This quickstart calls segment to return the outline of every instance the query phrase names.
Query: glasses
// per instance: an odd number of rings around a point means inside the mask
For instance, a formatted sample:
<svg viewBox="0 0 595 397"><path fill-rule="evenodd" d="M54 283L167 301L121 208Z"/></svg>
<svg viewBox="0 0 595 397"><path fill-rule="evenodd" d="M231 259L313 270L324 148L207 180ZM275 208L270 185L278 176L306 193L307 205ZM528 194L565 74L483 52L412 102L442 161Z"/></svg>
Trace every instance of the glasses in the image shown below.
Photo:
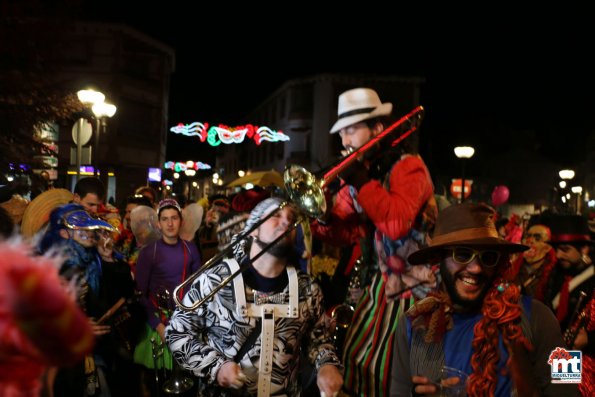
<svg viewBox="0 0 595 397"><path fill-rule="evenodd" d="M540 242L545 240L545 236L539 233L528 233L526 234L525 235L525 239L532 238L537 242Z"/></svg>
<svg viewBox="0 0 595 397"><path fill-rule="evenodd" d="M466 247L455 247L449 249L452 253L452 258L455 263L462 265L466 265L470 263L477 257L482 265L486 267L493 267L497 265L501 257L501 253L497 251L493 250L485 250L479 251Z"/></svg>

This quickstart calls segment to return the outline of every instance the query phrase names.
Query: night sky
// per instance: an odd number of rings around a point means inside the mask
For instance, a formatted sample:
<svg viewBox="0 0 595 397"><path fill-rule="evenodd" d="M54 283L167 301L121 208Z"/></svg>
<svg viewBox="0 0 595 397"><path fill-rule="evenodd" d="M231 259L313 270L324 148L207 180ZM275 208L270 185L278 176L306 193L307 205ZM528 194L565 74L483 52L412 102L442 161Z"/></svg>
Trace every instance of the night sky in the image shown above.
<svg viewBox="0 0 595 397"><path fill-rule="evenodd" d="M349 18L321 14L320 10L291 10L292 21L286 12L275 18L249 17L241 10L235 10L238 16L232 16L222 10L218 13L203 11L191 13L186 9L144 9L153 16L140 18L131 5L109 15L99 13L96 18L126 23L171 46L176 51L176 70L172 77L170 105L170 124L204 121L233 124L288 79L322 73L373 73L423 77L427 81L421 88L421 104L427 110L421 130L420 150L430 167L454 167L457 163L451 148L462 143L476 146L478 162L482 151L506 151L519 140L529 141L536 153L562 167L571 167L581 163L593 148L595 125L595 63L591 60L595 46L595 35L571 21L563 29L546 21L539 22L540 26L532 26L524 19L489 22L481 19L461 21L450 20L434 26L420 14L411 19L382 15L375 10L359 11ZM197 154L212 162L201 144L190 145L191 138L169 134L168 160L196 159ZM411 109L401 109L401 114Z"/></svg>

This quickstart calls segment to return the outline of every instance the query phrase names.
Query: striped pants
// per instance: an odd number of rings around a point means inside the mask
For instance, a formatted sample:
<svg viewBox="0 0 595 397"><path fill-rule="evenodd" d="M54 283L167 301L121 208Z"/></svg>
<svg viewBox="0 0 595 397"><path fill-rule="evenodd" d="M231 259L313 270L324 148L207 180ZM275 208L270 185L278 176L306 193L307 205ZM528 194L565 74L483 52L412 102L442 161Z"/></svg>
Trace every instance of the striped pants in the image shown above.
<svg viewBox="0 0 595 397"><path fill-rule="evenodd" d="M373 278L371 283L365 290L356 307L352 323L346 337L343 358L345 369L344 387L347 393L353 396L375 397L388 396L391 367L392 363L393 345L397 324L397 320L401 311L407 309L409 305L409 300L395 300L387 301L384 288L385 282L380 271Z"/></svg>

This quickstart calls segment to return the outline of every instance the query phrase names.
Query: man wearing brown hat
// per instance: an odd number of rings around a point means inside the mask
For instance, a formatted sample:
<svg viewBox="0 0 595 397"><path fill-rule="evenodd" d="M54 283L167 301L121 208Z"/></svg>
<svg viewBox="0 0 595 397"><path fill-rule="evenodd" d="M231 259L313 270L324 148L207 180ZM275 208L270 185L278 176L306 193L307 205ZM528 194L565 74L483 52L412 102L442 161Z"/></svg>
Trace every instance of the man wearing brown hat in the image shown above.
<svg viewBox="0 0 595 397"><path fill-rule="evenodd" d="M410 396L412 392L420 394L434 394L449 386L459 386L467 396L535 396L564 396L577 395L576 384L555 384L551 382L551 370L548 363L551 353L558 347L564 347L560 331L555 318L549 309L539 301L521 295L518 287L510 281L510 254L527 250L526 246L508 242L499 237L493 221L495 210L484 204L465 203L446 208L439 214L434 234L428 247L411 254L407 259L412 263L439 263L442 281L440 290L417 302L399 319L395 349L391 386L391 396ZM454 368L464 374L456 377L441 377L445 367Z"/></svg>

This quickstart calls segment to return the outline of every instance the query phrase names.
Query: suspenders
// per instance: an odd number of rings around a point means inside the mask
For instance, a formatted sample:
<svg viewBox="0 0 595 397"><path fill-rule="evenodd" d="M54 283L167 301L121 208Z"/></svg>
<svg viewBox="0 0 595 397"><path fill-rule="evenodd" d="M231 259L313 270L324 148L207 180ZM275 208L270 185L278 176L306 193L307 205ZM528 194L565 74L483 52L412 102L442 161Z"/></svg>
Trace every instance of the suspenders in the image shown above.
<svg viewBox="0 0 595 397"><path fill-rule="evenodd" d="M299 318L298 306L299 302L298 289L298 280L296 268L288 266L286 269L288 274L289 284L289 304L257 304L246 301L246 293L242 277L237 277L233 280L236 303L240 314L245 317L260 317L262 326L261 337L261 351L259 364L258 391L258 397L268 397L270 393L271 380L273 361L273 354L275 318ZM236 260L234 259L228 261L229 266L232 273L238 270L239 266Z"/></svg>

